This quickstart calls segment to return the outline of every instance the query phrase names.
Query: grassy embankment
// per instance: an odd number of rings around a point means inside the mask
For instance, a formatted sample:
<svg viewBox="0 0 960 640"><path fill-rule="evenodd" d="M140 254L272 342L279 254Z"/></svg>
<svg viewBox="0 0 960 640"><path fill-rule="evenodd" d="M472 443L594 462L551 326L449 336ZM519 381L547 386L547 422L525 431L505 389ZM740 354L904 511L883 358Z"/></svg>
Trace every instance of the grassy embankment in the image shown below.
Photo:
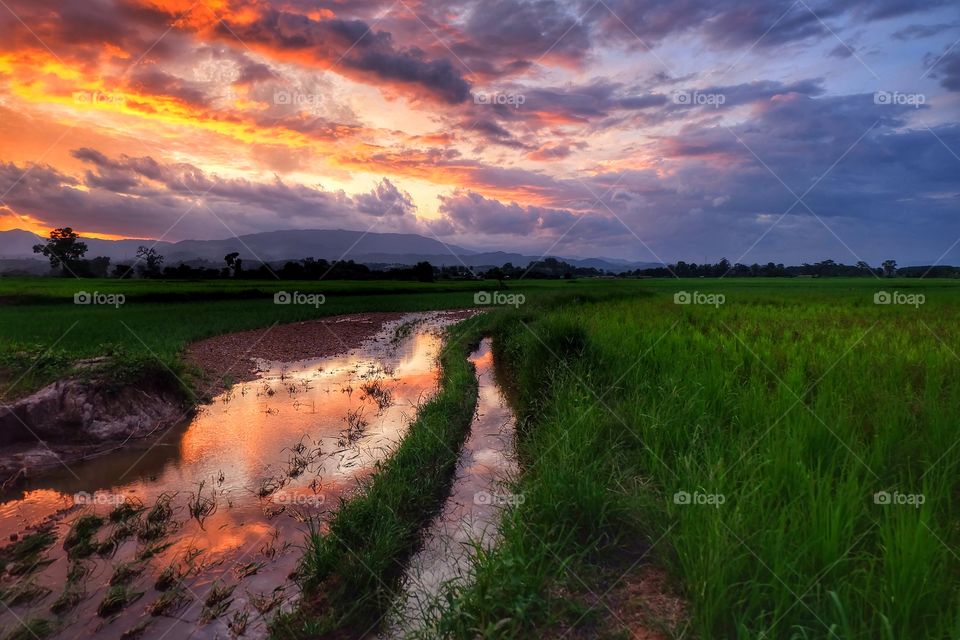
<svg viewBox="0 0 960 640"><path fill-rule="evenodd" d="M956 527L960 489L960 332L960 290L954 282L816 281L649 282L654 298L566 306L546 314L521 313L495 329L495 353L515 379L520 422L518 447L525 473L515 488L526 500L503 517L501 545L477 557L470 585L454 587L437 609L429 637L488 638L553 636L575 627L580 637L624 632L603 601L637 579L636 560L653 562L669 571L690 610L688 626L663 624L667 631L707 638L960 638L960 529ZM693 289L727 296L721 307L673 304L673 292ZM878 290L925 294L923 306L873 304Z"/></svg>
<svg viewBox="0 0 960 640"><path fill-rule="evenodd" d="M277 638L330 637L361 637L376 628L389 607L400 583L405 562L418 547L421 531L441 506L450 484L460 448L470 426L476 404L477 384L473 366L466 358L481 338L482 318L473 318L448 329L446 345L440 357L441 373L438 393L421 407L397 451L380 467L361 493L340 505L326 532L315 531L310 535L299 573L304 599L299 609L292 614L279 617L273 624L272 635Z"/></svg>

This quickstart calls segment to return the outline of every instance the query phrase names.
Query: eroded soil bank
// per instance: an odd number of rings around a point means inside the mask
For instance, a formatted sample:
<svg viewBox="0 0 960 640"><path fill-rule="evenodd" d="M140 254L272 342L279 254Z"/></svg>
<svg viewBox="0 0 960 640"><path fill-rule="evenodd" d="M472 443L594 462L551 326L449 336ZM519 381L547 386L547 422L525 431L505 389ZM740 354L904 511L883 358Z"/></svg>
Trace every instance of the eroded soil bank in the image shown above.
<svg viewBox="0 0 960 640"><path fill-rule="evenodd" d="M132 440L148 438L169 428L190 415L192 404L181 387L173 380L143 380L137 384L116 388L95 379L70 379L56 382L25 398L0 408L0 485L6 489L27 486L32 478L47 470L68 465L119 447Z"/></svg>

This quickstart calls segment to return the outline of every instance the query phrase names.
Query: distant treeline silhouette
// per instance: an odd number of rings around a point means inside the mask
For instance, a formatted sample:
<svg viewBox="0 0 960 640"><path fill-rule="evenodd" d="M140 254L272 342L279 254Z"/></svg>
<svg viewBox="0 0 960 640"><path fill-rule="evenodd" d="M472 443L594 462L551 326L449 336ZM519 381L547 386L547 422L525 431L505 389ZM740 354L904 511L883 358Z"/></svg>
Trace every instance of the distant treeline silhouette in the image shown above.
<svg viewBox="0 0 960 640"><path fill-rule="evenodd" d="M619 275L630 277L700 277L709 278L732 277L896 277L960 278L960 268L943 265L906 267L898 268L895 260L887 260L877 267L873 267L862 261L854 265L848 265L831 260L826 260L812 264L807 263L797 266L787 266L771 262L763 265L755 263L750 265L740 263L732 264L725 258L717 263L696 264L681 261L667 266L636 270Z"/></svg>
<svg viewBox="0 0 960 640"><path fill-rule="evenodd" d="M248 269L238 252L227 254L222 267L184 264L162 267L165 258L152 247L140 246L133 264L116 264L110 272L110 257L83 258L88 247L70 227L52 230L46 242L33 246L33 251L48 258L52 269L59 269L62 276L93 277L188 279L375 280L409 280L427 282L438 280L466 280L483 278L500 280L537 279L568 279L581 277L654 278L689 277L711 278L732 277L892 277L960 278L960 268L942 265L897 268L896 260L886 260L876 268L862 261L852 266L830 260L793 266L769 262L765 264L732 264L725 258L716 263L697 264L680 261L674 264L615 273L591 267L579 267L555 258L545 258L521 267L508 263L498 267L471 268L465 265L436 267L425 261L409 266L386 265L376 268L349 260L329 261L310 257L274 265L262 263Z"/></svg>

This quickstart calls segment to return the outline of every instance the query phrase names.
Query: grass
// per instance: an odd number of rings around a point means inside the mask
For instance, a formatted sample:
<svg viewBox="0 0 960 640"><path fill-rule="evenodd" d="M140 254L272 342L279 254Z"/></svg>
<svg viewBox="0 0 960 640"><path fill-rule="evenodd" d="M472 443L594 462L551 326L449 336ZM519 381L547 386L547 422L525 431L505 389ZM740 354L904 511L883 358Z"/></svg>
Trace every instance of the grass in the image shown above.
<svg viewBox="0 0 960 640"><path fill-rule="evenodd" d="M442 502L473 410L476 383L464 350L483 333L493 332L497 362L513 383L508 391L518 416L518 451L523 473L512 490L525 498L503 514L499 547L478 551L468 582L453 584L431 613L424 637L501 638L605 635L611 616L597 598L624 572L623 557L654 563L667 571L688 604L689 619L661 622L671 634L708 638L960 638L960 530L957 526L960 462L956 426L960 421L960 283L942 280L717 280L713 279L510 283L529 304L463 323L442 357L441 392L421 409L404 442L357 497L341 506L324 534L313 532L299 574L305 596L298 611L279 616L271 629L274 637L357 635L370 629L388 609L421 530ZM28 295L19 281L0 280L0 298L8 302L0 319L0 372L29 371L17 388L28 388L72 370L80 359L114 353L111 374L122 384L149 366L176 369L184 344L209 335L341 313L471 307L475 290L496 288L494 283L190 283L82 281L86 291L123 292L129 301L121 308L72 305L74 281L49 279ZM169 496L148 511L116 515L121 522L138 520L138 537L146 542L166 537ZM87 555L100 523L76 521L70 532L72 558ZM277 290L325 293L323 307L272 304ZM881 290L926 296L923 306L875 305L874 294ZM675 292L724 295L719 306L674 304ZM119 587L111 591L107 616L138 595ZM205 607L211 616L223 615L230 594ZM24 554L41 557L41 539L26 544Z"/></svg>
<svg viewBox="0 0 960 640"><path fill-rule="evenodd" d="M125 607L134 602L143 596L145 592L135 592L126 587L121 585L117 585L109 588L104 598L99 605L97 611L98 615L103 618L108 618L113 616L122 611Z"/></svg>
<svg viewBox="0 0 960 640"><path fill-rule="evenodd" d="M145 370L150 375L168 374L192 382L180 359L184 347L191 342L215 335L342 314L381 311L407 312L473 307L475 291L497 289L496 281L444 282L429 284L402 282L288 281L183 281L49 278L0 278L0 334L5 338L0 347L0 400L20 397L52 381L76 372L77 363L106 355L111 356L104 377L124 383L137 380ZM636 290L637 282L597 281L530 281L508 285L531 300L575 292ZM121 306L72 304L75 292L82 291L124 295L127 301ZM324 305L274 304L274 292L323 293L326 297Z"/></svg>
<svg viewBox="0 0 960 640"><path fill-rule="evenodd" d="M76 559L88 557L97 549L94 540L96 534L104 524L104 519L98 515L92 513L88 513L78 517L72 522L63 544L64 548L67 552L70 559Z"/></svg>
<svg viewBox="0 0 960 640"><path fill-rule="evenodd" d="M439 392L421 408L398 449L379 469L361 494L342 504L330 523L328 532L313 531L299 573L305 595L302 606L291 615L279 615L272 627L272 636L282 638L313 637L346 633L350 637L374 630L389 608L403 573L404 563L418 547L420 531L438 510L448 490L461 445L471 422L476 402L476 381L473 366L467 359L470 349L479 342L482 319L472 319L461 323L449 330L445 348L440 357L441 373Z"/></svg>
<svg viewBox="0 0 960 640"><path fill-rule="evenodd" d="M51 620L42 618L32 618L17 625L17 628L4 636L4 640L41 640L54 634L57 630L57 626L55 622Z"/></svg>
<svg viewBox="0 0 960 640"><path fill-rule="evenodd" d="M56 542L56 534L51 527L43 527L0 549L0 574L5 570L14 576L24 575L31 573L36 569L45 566L50 562L44 555L45 551Z"/></svg>
<svg viewBox="0 0 960 640"><path fill-rule="evenodd" d="M432 615L428 637L531 637L573 628L590 635L595 619L572 592L606 593L604 584L589 582L594 568L633 550L666 568L680 586L692 614L675 632L707 638L943 638L960 636L959 528L960 458L956 427L960 419L960 292L952 282L854 280L770 284L762 281L651 282L652 297L568 306L502 321L495 333L495 354L515 381L514 398L520 420L518 447L525 473L516 488L526 499L503 516L501 546L476 558L469 584L454 586ZM920 307L873 304L877 290L923 292L927 302ZM727 295L721 307L673 304L674 292L697 290Z"/></svg>

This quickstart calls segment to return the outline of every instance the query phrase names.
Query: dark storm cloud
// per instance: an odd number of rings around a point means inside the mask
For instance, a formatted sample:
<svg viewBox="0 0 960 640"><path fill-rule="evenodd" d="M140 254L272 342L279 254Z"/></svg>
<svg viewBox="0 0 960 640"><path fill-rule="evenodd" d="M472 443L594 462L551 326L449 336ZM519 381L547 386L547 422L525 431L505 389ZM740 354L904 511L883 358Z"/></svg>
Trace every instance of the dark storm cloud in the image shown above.
<svg viewBox="0 0 960 640"><path fill-rule="evenodd" d="M929 70L928 75L933 78L939 79L941 86L952 92L956 92L960 91L960 49L955 49L945 55L941 54L936 56L930 53L926 56L924 61Z"/></svg>
<svg viewBox="0 0 960 640"><path fill-rule="evenodd" d="M557 239L577 222L560 246L572 255L607 254L617 250L654 260L645 244L664 257L703 258L689 255L690 246L707 247L734 260L747 250L786 212L772 233L743 260L835 258L853 262L860 257L871 260L897 255L903 246L928 246L933 261L960 233L956 212L960 206L960 164L948 149L960 149L960 124L941 125L929 130L909 125L918 111L913 106L876 104L872 94L827 97L815 91L780 93L753 103L751 116L739 125L689 124L678 133L661 139L648 152L663 159L656 170L609 171L572 181L540 180L533 174L477 166L472 176L474 183L526 191L552 203L544 206L522 206L463 191L442 199L442 219L434 229L454 241L496 245L505 237Z"/></svg>
<svg viewBox="0 0 960 640"><path fill-rule="evenodd" d="M0 163L0 192L8 191L4 203L18 214L31 216L50 226L81 226L89 231L141 237L158 237L166 233L168 239L221 237L224 233L224 221L237 234L277 229L278 225L298 228L367 227L378 219L385 220L378 228L384 231L410 231L416 228L415 207L409 195L385 179L370 192L352 197L341 191L333 192L303 185L286 183L278 179L268 182L223 178L208 174L190 164L162 164L149 157L108 157L96 150L86 148L73 151L73 155L91 166L80 181L47 165L19 166L12 163Z"/></svg>
<svg viewBox="0 0 960 640"><path fill-rule="evenodd" d="M830 34L829 22L833 19L848 16L860 22L885 19L929 10L936 7L949 5L949 0L936 0L920 3L909 0L848 0L839 2L826 0L799 2L792 0L759 0L752 2L729 0L706 2L699 0L610 0L594 6L587 15L597 26L598 37L644 46L656 44L672 35L696 31L716 46L726 48L753 46L763 49ZM583 0L584 9L591 6L590 0Z"/></svg>
<svg viewBox="0 0 960 640"><path fill-rule="evenodd" d="M911 25L898 30L892 34L892 37L898 40L910 40L927 38L935 36L948 31L960 28L960 23L940 23L936 24L924 25L921 24Z"/></svg>
<svg viewBox="0 0 960 640"><path fill-rule="evenodd" d="M114 0L90 0L82 3L53 1L7 0L5 10L0 13L0 50L29 50L46 45L61 60L84 64L94 64L102 54L104 45L111 45L131 56L126 62L130 63L149 50L154 58L162 59L176 50L178 43L176 38L165 39L160 37L169 27L167 14L152 9Z"/></svg>
<svg viewBox="0 0 960 640"><path fill-rule="evenodd" d="M452 104L463 102L469 96L470 86L456 67L446 58L431 59L418 47L398 48L389 32L378 30L364 21L334 19L316 20L304 15L273 9L266 9L254 23L232 24L226 20L220 28L223 37L238 37L245 42L265 46L280 53L299 52L311 56L315 62L341 66L346 69L370 75L384 83L420 87L427 95Z"/></svg>
<svg viewBox="0 0 960 640"><path fill-rule="evenodd" d="M197 106L208 106L208 98L203 84L190 82L167 73L153 65L138 66L133 69L130 79L130 87L140 93L173 97L185 103Z"/></svg>
<svg viewBox="0 0 960 640"><path fill-rule="evenodd" d="M513 64L549 57L572 63L580 63L591 46L589 26L578 21L578 15L570 8L569 4L548 0L521 1L517 0L490 0L473 4L464 29L465 40L457 46L457 53L464 55L491 55L498 59L512 59Z"/></svg>

